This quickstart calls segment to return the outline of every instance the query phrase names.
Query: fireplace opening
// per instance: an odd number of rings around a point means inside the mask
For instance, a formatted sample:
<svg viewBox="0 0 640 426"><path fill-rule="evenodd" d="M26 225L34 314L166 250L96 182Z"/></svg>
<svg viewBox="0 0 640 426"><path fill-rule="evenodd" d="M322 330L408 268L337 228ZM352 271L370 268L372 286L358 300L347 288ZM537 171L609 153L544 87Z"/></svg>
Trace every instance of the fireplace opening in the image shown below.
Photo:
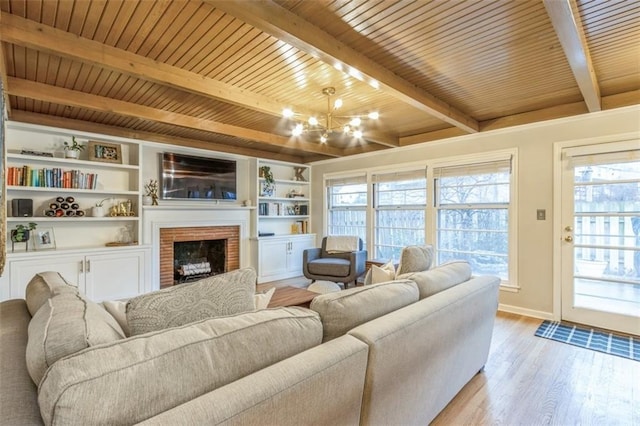
<svg viewBox="0 0 640 426"><path fill-rule="evenodd" d="M225 272L227 244L227 239L215 239L210 240L174 242L174 283L178 284L190 281L204 278Z"/></svg>

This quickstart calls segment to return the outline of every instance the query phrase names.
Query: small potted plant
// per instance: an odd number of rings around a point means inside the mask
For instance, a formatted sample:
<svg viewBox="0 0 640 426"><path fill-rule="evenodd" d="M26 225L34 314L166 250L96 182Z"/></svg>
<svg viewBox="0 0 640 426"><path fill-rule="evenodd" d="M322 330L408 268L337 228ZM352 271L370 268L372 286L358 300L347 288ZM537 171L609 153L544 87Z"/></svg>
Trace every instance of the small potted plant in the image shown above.
<svg viewBox="0 0 640 426"><path fill-rule="evenodd" d="M31 222L26 225L18 224L15 229L11 230L11 240L14 242L25 242L29 240L30 235L30 231L36 229L37 225L36 223Z"/></svg>
<svg viewBox="0 0 640 426"><path fill-rule="evenodd" d="M10 237L12 244L12 253L14 249L14 245L16 242L20 243L24 242L26 245L26 251L28 251L28 243L30 236L30 231L36 229L37 225L36 223L31 222L26 225L18 224L15 228L10 231Z"/></svg>
<svg viewBox="0 0 640 426"><path fill-rule="evenodd" d="M72 142L64 141L65 158L78 159L80 152L84 150L85 146L80 144L76 141L75 136L72 136Z"/></svg>
<svg viewBox="0 0 640 426"><path fill-rule="evenodd" d="M262 186L262 195L268 196L272 196L275 190L275 183L274 179L273 174L269 166L261 166L259 170L260 178L264 178L264 182Z"/></svg>
<svg viewBox="0 0 640 426"><path fill-rule="evenodd" d="M104 199L97 202L92 209L92 216L95 217L102 217L106 216L106 212L104 208L104 202L108 200L114 201L110 198L112 197L108 197Z"/></svg>

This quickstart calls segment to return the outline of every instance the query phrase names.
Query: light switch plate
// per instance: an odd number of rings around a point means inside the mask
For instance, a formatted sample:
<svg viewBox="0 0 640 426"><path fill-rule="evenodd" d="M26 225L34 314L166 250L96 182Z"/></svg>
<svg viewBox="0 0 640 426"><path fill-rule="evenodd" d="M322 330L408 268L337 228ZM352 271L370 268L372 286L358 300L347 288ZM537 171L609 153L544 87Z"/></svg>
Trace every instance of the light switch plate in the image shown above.
<svg viewBox="0 0 640 426"><path fill-rule="evenodd" d="M537 209L537 220L546 220L546 210L544 209Z"/></svg>

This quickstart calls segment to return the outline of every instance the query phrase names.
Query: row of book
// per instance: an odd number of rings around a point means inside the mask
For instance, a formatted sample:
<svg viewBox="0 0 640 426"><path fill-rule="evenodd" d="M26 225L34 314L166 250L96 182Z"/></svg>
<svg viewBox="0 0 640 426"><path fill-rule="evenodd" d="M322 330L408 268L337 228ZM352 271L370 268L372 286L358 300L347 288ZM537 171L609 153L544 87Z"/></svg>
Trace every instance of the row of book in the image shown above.
<svg viewBox="0 0 640 426"><path fill-rule="evenodd" d="M8 185L15 186L22 186L52 188L79 189L96 189L98 177L96 173L85 173L78 170L63 170L59 168L50 168L34 169L28 166L20 167L8 167L6 173L6 181Z"/></svg>
<svg viewBox="0 0 640 426"><path fill-rule="evenodd" d="M293 206L289 204L281 202L260 202L258 205L258 214L261 216L295 216L302 215L303 211L307 212L307 206Z"/></svg>

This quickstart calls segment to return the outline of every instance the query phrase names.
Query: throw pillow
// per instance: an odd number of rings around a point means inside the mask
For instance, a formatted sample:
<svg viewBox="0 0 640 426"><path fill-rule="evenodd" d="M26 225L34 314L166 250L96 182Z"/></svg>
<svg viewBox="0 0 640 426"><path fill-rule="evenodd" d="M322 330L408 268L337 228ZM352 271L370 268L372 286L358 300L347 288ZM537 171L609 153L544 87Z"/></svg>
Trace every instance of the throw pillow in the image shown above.
<svg viewBox="0 0 640 426"><path fill-rule="evenodd" d="M178 285L165 289L138 296L129 300L126 307L127 322L132 336L178 326L213 317L237 314L255 310L254 299L257 274L253 268L245 268L217 275L191 283Z"/></svg>
<svg viewBox="0 0 640 426"><path fill-rule="evenodd" d="M126 311L126 301L103 301L102 304L104 308L118 323L127 337L130 336L130 332L129 327L127 322Z"/></svg>
<svg viewBox="0 0 640 426"><path fill-rule="evenodd" d="M256 293L254 296L254 302L255 310L267 309L270 301L275 291L275 287L261 293Z"/></svg>
<svg viewBox="0 0 640 426"><path fill-rule="evenodd" d="M371 278L371 284L379 283L394 280L396 275L395 271L395 267L392 261L390 261L382 266L372 265L371 268L372 273Z"/></svg>
<svg viewBox="0 0 640 426"><path fill-rule="evenodd" d="M79 294L62 293L51 297L36 313L30 322L28 328L28 339L26 351L26 361L28 371L34 383L38 385L48 368L61 358L73 354L86 348L123 339L124 334L117 322L102 308L92 301L85 299Z"/></svg>
<svg viewBox="0 0 640 426"><path fill-rule="evenodd" d="M434 254L433 253L433 245L417 245L411 246L404 247L401 253L398 269L397 268L396 276L408 273L425 271L431 268L433 261Z"/></svg>
<svg viewBox="0 0 640 426"><path fill-rule="evenodd" d="M78 292L77 287L65 280L59 272L48 271L38 273L31 279L26 288L25 297L28 309L32 317L33 317L40 307L47 303L48 299L56 294L63 293L69 293L74 294Z"/></svg>

